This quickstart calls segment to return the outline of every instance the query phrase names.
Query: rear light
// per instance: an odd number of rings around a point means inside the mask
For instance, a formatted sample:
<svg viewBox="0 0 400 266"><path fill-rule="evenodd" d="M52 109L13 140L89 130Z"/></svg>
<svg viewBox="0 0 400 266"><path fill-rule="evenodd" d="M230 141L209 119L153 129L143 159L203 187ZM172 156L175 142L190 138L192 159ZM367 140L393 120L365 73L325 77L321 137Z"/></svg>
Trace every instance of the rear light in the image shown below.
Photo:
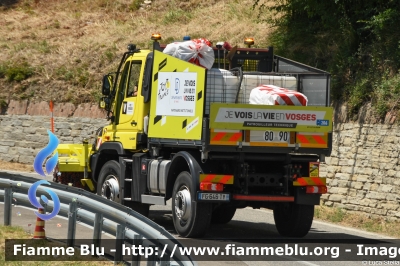
<svg viewBox="0 0 400 266"><path fill-rule="evenodd" d="M201 182L200 185L200 190L203 191L223 191L223 184L219 183L203 182Z"/></svg>
<svg viewBox="0 0 400 266"><path fill-rule="evenodd" d="M327 187L325 186L306 186L306 193L311 194L323 194L327 193Z"/></svg>
<svg viewBox="0 0 400 266"><path fill-rule="evenodd" d="M293 180L297 180L295 179L302 177L302 172L301 174L302 169L302 165L295 165L297 164L293 165L292 164L291 173Z"/></svg>

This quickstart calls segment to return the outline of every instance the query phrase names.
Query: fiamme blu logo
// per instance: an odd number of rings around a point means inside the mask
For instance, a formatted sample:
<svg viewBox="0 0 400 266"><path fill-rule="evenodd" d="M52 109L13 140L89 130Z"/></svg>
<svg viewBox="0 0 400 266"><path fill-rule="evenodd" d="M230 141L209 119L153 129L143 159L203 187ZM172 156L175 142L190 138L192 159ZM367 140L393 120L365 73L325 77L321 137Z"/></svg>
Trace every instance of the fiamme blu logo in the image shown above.
<svg viewBox="0 0 400 266"><path fill-rule="evenodd" d="M43 164L45 167L46 174L50 174L54 169L57 164L58 158L58 154L57 152L52 155L56 149L59 143L58 139L49 129L48 131L49 141L46 147L39 151L34 161L34 168L35 172L42 176L46 176L45 171L44 173ZM35 212L36 216L43 220L48 220L53 218L59 213L60 209L60 201L56 193L49 189L44 187L44 189L50 196L53 203L53 209L51 213L47 214L43 214ZM28 191L28 198L32 205L38 208L44 208L38 200L36 194L38 187L43 184L51 185L49 181L43 180L39 180L30 187ZM40 197L45 204L47 204L49 200L45 195L41 195Z"/></svg>

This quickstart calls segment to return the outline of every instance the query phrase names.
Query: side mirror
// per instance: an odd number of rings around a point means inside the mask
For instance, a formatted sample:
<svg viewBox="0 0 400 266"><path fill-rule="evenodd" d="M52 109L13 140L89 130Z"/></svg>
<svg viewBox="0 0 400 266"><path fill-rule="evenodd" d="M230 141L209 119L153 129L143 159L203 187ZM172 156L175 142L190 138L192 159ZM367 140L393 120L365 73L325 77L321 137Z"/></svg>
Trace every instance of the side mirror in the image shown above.
<svg viewBox="0 0 400 266"><path fill-rule="evenodd" d="M106 96L110 95L112 85L113 81L113 77L112 76L108 74L108 75L103 76L102 89L102 94Z"/></svg>

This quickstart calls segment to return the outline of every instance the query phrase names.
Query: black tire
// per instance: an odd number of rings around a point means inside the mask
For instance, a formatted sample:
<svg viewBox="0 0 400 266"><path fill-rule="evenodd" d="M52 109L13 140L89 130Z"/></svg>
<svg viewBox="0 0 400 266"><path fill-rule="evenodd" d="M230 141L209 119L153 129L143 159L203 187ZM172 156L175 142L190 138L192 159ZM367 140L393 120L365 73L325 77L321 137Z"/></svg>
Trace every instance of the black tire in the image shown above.
<svg viewBox="0 0 400 266"><path fill-rule="evenodd" d="M236 210L236 208L232 206L222 205L220 206L218 206L212 213L211 223L218 224L225 224L231 221L235 214Z"/></svg>
<svg viewBox="0 0 400 266"><path fill-rule="evenodd" d="M97 186L97 194L114 202L121 203L120 186L119 188L120 181L121 171L119 163L113 160L110 160L103 165L99 174ZM148 216L149 212L149 204L143 204L138 202L124 201L124 205L139 213L144 216Z"/></svg>
<svg viewBox="0 0 400 266"><path fill-rule="evenodd" d="M192 184L192 176L186 171L179 174L174 184L172 196L172 216L175 229L180 236L185 237L200 237L204 236L208 229L211 221L212 205L209 203L197 203L196 206L193 198L192 200L192 193L195 189Z"/></svg>
<svg viewBox="0 0 400 266"><path fill-rule="evenodd" d="M303 237L308 234L311 227L313 221L314 211L314 205L305 205L290 203L281 203L276 205L273 212L274 216L275 224L278 231L281 236L290 237Z"/></svg>

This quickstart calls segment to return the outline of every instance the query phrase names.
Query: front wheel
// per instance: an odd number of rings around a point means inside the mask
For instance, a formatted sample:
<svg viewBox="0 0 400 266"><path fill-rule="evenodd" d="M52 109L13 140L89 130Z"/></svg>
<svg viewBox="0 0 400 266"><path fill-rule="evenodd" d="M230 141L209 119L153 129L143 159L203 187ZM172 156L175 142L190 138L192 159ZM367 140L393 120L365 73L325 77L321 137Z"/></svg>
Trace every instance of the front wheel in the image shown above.
<svg viewBox="0 0 400 266"><path fill-rule="evenodd" d="M209 203L196 203L192 197L192 192L196 191L194 189L191 175L186 171L179 174L174 184L172 196L172 213L174 226L179 235L183 237L200 237L205 234L210 224L211 219L212 205Z"/></svg>
<svg viewBox="0 0 400 266"><path fill-rule="evenodd" d="M120 192L120 181L121 171L119 163L113 160L112 160L105 163L100 172L97 185L97 194L105 198L118 203L122 203ZM140 203L141 202L124 201L125 205L126 206L139 213L144 216L148 216L149 212L149 205Z"/></svg>
<svg viewBox="0 0 400 266"><path fill-rule="evenodd" d="M313 221L314 211L314 205L305 205L290 203L281 203L276 205L273 212L274 216L275 224L278 231L281 236L290 237L303 237L308 234L311 227Z"/></svg>
<svg viewBox="0 0 400 266"><path fill-rule="evenodd" d="M97 187L97 194L109 200L119 203L121 203L119 180L120 178L120 165L116 161L112 160L105 163L101 169L98 180Z"/></svg>

